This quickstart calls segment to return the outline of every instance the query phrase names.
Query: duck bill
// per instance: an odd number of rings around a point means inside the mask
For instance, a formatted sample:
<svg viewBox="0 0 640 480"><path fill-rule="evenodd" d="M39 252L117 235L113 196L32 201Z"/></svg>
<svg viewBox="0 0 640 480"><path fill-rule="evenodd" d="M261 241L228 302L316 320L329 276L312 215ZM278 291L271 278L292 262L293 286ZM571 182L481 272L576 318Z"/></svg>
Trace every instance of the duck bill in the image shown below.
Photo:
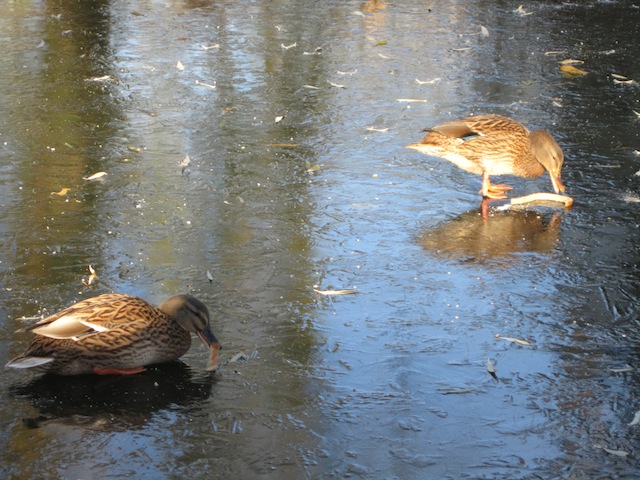
<svg viewBox="0 0 640 480"><path fill-rule="evenodd" d="M202 341L210 350L210 358L206 370L211 371L215 370L217 366L218 357L221 346L219 342L208 327L201 331L196 333Z"/></svg>
<svg viewBox="0 0 640 480"><path fill-rule="evenodd" d="M555 192L557 194L561 192L565 192L565 187L561 180L560 172L555 172L549 171L549 175Z"/></svg>

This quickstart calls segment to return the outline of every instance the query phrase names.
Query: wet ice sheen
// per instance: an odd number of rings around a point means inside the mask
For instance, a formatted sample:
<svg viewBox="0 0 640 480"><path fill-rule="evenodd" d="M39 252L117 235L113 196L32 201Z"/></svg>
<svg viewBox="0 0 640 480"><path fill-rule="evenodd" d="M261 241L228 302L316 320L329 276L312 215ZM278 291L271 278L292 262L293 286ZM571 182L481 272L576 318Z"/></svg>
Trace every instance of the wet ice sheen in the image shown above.
<svg viewBox="0 0 640 480"><path fill-rule="evenodd" d="M179 291L190 291L208 303L214 330L224 345L215 377L201 370L207 351L195 347L180 362L127 379L21 377L11 371L1 376L3 429L0 469L3 478L489 478L635 476L633 460L607 451L634 451L637 372L615 370L637 362L637 207L627 199L637 188L636 90L610 81L610 69L635 79L639 10L625 2L531 3L523 16L512 6L458 2L181 2L149 4L84 1L8 6L0 19L3 66L0 73L0 271L2 342L5 361L26 348L28 335L13 333L27 318L58 310L82 297L115 290L158 301ZM563 179L576 203L571 211L543 208L492 213L486 222L479 216L476 178L439 159L415 154L403 147L419 138L423 127L483 111L511 116L529 127L548 129L565 149ZM566 56L584 59L585 77L564 78L555 62ZM508 179L517 196L548 189L548 179ZM81 285L89 264L97 270L98 283ZM319 295L315 291L356 289L357 295ZM108 173L101 183L82 180L98 172ZM505 341L495 335L528 340L531 346ZM491 357L498 381L486 372Z"/></svg>

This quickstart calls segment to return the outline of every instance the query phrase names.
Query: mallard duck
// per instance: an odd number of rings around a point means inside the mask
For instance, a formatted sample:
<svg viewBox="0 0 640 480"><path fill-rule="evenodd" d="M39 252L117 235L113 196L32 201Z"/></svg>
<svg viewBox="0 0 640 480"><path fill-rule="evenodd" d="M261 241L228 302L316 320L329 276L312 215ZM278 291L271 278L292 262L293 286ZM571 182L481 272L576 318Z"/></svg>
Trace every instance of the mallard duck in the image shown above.
<svg viewBox="0 0 640 480"><path fill-rule="evenodd" d="M406 146L426 154L446 159L463 170L483 176L482 188L479 193L484 197L490 199L507 199L505 192L513 189L503 184L494 185L490 184L490 175L513 175L530 178L539 176L548 170L555 193L566 190L561 181L561 169L564 158L561 148L549 133L543 130L530 131L521 124L510 118L498 115L485 114L465 118L445 123L425 130L429 132L421 141Z"/></svg>
<svg viewBox="0 0 640 480"><path fill-rule="evenodd" d="M34 369L60 375L97 374L132 374L144 371L144 365L174 361L189 350L191 342L190 332L195 332L210 350L210 357L207 370L215 370L220 344L209 328L209 313L207 307L193 296L184 294L173 296L166 300L156 308L141 298L124 294L105 294L83 300L24 329L36 334L26 352L10 361L6 367Z"/></svg>

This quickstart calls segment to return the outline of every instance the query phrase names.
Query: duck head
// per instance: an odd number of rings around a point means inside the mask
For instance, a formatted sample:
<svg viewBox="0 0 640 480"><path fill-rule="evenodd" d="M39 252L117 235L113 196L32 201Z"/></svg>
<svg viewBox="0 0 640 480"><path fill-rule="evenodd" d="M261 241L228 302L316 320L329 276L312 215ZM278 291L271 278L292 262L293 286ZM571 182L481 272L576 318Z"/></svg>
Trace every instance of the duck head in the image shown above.
<svg viewBox="0 0 640 480"><path fill-rule="evenodd" d="M207 368L208 372L216 369L218 354L221 347L220 344L210 329L209 323L210 319L209 312L205 304L191 295L181 294L168 298L158 308L168 315L186 331L195 333L210 350L210 359Z"/></svg>
<svg viewBox="0 0 640 480"><path fill-rule="evenodd" d="M561 181L561 170L564 159L563 151L559 145L548 132L542 130L538 130L531 133L530 138L531 146L531 150L533 154L538 161L549 173L554 190L557 193L565 191L565 187Z"/></svg>

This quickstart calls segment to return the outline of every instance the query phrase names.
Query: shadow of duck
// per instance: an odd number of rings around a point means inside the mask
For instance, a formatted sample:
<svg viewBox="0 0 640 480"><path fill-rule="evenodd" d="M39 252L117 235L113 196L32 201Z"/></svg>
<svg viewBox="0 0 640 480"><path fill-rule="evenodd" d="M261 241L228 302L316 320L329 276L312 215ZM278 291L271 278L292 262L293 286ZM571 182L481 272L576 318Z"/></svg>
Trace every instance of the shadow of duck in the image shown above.
<svg viewBox="0 0 640 480"><path fill-rule="evenodd" d="M48 374L37 377L26 383L12 386L10 390L12 395L24 398L30 402L37 411L34 417L21 420L28 428L38 428L44 423L52 422L108 430L141 427L157 412L175 405L187 406L204 400L209 397L216 380L215 374L210 372L199 372L195 375L188 366L182 362L177 361L148 367L146 371L137 375L113 375L107 376L85 375L64 377Z"/></svg>

